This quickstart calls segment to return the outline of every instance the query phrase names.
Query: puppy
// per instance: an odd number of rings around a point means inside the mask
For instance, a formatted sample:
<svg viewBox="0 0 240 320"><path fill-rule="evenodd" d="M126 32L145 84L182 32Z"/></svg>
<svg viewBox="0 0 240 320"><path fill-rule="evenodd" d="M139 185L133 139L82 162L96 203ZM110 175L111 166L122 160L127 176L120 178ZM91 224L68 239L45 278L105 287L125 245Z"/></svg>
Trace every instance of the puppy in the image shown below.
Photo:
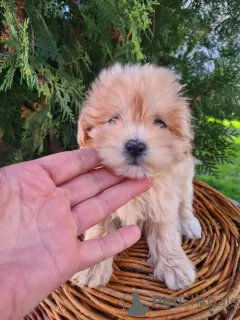
<svg viewBox="0 0 240 320"><path fill-rule="evenodd" d="M124 65L117 64L112 67L101 72L98 79L93 83L86 99L79 119L78 134L78 143L82 146L96 148L104 166L108 167L117 174L130 178L140 178L150 177L154 179L152 188L116 211L110 218L88 230L85 234L85 240L101 237L117 229L118 225L125 226L131 224L138 224L145 233L150 252L150 260L154 267L154 274L159 280L164 281L169 289L177 290L194 283L196 275L193 263L188 259L181 246L181 234L191 238L201 238L201 227L199 221L194 217L192 205L193 195L193 188L194 160L191 154L191 146L192 136L190 111L188 107L187 99L181 95L182 86L176 81L176 76L172 71L149 64L143 65ZM78 273L73 277L72 281L81 286L86 285L93 287L104 285L109 281L113 271L112 267L113 257L91 268Z"/></svg>

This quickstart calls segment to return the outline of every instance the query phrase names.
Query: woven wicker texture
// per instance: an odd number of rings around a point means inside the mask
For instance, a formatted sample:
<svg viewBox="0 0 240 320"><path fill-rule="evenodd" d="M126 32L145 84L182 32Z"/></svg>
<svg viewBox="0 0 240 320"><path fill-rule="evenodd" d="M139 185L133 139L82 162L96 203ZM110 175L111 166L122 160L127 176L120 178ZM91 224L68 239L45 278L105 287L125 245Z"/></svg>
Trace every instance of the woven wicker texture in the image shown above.
<svg viewBox="0 0 240 320"><path fill-rule="evenodd" d="M42 306L38 305L40 306L38 306L31 312L26 316L25 316L24 320L50 320L50 319L46 312L42 307Z"/></svg>
<svg viewBox="0 0 240 320"><path fill-rule="evenodd" d="M40 304L46 310L51 320L72 320L81 319L85 320L132 319L157 319L166 320L181 319L190 320L213 319L235 320L240 319L240 309L239 305L240 293L240 282L238 264L240 257L239 234L238 228L240 221L240 211L224 196L202 182L194 181L195 189L194 206L195 212L202 225L202 238L198 240L183 239L183 247L187 255L195 264L197 271L197 282L191 286L175 292L168 289L157 279L151 276L152 268L148 260L148 249L145 239L141 239L137 244L117 256L114 263L114 273L107 287L92 289L85 287L81 289L68 283L57 290ZM132 306L133 292L138 292L142 304L150 309L145 316L128 316L128 309Z"/></svg>

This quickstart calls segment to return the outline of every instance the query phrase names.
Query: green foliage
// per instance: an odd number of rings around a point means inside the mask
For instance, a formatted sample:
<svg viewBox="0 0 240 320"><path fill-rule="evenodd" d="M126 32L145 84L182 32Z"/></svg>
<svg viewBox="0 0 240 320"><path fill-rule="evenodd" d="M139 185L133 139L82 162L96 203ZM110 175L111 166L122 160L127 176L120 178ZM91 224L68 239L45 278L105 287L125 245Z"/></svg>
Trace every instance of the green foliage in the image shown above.
<svg viewBox="0 0 240 320"><path fill-rule="evenodd" d="M240 191L239 186L240 176L239 172L240 162L240 144L239 144L237 145L236 146L237 150L236 157L233 163L219 165L217 169L218 169L218 173L217 177L213 176L205 175L201 175L197 176L197 178L204 181L230 198L234 200L240 201Z"/></svg>
<svg viewBox="0 0 240 320"><path fill-rule="evenodd" d="M223 120L240 119L240 69L240 47L239 43L240 25L240 8L236 0L219 0L215 1L201 0L190 1L184 0L90 0L53 0L1 0L0 82L0 164L16 162L46 154L76 147L76 122L83 97L90 83L97 75L101 69L117 61L125 63L142 63L149 62L174 69L179 76L180 81L186 85L185 90L189 98L194 119L195 133L195 154L205 165L198 167L201 172L216 173L217 165L230 160L234 152L234 143L235 129L224 125Z"/></svg>
<svg viewBox="0 0 240 320"><path fill-rule="evenodd" d="M234 144L236 152L236 157L232 158L230 163L221 164L217 166L218 173L217 176L201 175L197 175L196 178L204 181L230 198L236 200L240 203L240 190L239 186L240 176L240 169L239 171L240 165L240 122L235 121L230 123L229 121L224 121L224 126L232 126L236 128L238 132L238 137L234 139Z"/></svg>

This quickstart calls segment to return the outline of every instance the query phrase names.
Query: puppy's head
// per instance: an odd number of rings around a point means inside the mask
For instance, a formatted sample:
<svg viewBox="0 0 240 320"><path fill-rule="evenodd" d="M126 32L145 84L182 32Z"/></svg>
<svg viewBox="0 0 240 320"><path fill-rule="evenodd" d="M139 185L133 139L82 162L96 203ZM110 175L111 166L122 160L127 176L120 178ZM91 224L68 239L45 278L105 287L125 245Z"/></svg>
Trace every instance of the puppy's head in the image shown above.
<svg viewBox="0 0 240 320"><path fill-rule="evenodd" d="M190 149L191 143L191 137L190 114L186 99L180 95L181 85L176 80L174 73L167 69L149 65L130 65L124 66L117 64L112 67L101 72L98 79L94 82L85 101L79 118L78 143L82 146L96 148L104 165L110 168L117 174L132 178L154 177L178 162L183 160Z"/></svg>

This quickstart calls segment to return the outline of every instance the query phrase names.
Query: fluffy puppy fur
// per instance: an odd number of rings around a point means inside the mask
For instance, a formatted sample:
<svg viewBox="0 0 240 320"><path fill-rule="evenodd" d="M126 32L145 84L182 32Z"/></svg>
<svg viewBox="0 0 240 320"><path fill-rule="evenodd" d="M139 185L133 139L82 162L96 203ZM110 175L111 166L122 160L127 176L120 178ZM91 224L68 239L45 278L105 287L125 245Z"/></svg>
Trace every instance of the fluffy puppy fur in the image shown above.
<svg viewBox="0 0 240 320"><path fill-rule="evenodd" d="M113 170L116 174L131 178L140 178L149 177L153 178L153 185L151 189L125 205L118 210L108 219L88 230L85 234L86 240L103 236L115 230L121 225L137 224L144 231L150 251L150 260L154 267L154 274L157 278L166 283L167 287L173 290L177 290L194 283L196 275L193 263L188 259L181 246L181 234L185 235L190 238L201 238L201 227L198 220L194 216L192 207L193 189L192 180L194 172L194 160L191 154L191 145L192 137L190 112L187 101L181 94L182 87L176 80L176 76L172 71L149 64L143 65L124 65L117 64L112 67L101 72L98 79L94 82L85 101L79 120L78 135L78 141L81 146L96 148L102 160L103 165ZM95 287L106 284L111 277L113 257L89 269L78 273L73 277L72 281L81 286Z"/></svg>

